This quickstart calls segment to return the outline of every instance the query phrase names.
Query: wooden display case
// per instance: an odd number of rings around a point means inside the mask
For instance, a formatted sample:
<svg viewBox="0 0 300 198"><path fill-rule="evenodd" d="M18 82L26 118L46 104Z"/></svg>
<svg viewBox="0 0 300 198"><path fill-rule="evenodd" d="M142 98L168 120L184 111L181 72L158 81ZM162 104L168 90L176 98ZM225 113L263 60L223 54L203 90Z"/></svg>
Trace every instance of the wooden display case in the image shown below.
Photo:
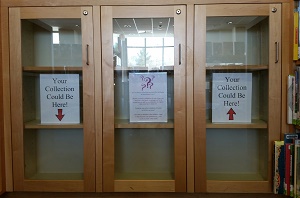
<svg viewBox="0 0 300 198"><path fill-rule="evenodd" d="M274 140L280 139L280 125L281 83L281 48L281 4L236 5L200 5L195 7L195 36L200 39L195 42L195 68L194 82L196 86L194 87L195 97L194 105L196 110L195 115L195 156L195 187L196 191L221 192L272 192L272 153ZM251 76L250 85L251 93L244 98L238 96L244 89L231 88L231 94L223 88L216 87L216 83L222 83L226 86L234 87L244 82L232 84L225 81L220 81L212 76L219 74L233 76L240 79L241 74L247 74ZM246 117L247 114L251 119L239 121L238 117ZM225 118L212 122L213 116ZM236 110L232 116L228 115L230 109ZM244 102L251 107L246 106L240 107ZM229 105L225 101L229 101L233 105ZM206 158L206 163L201 160Z"/></svg>
<svg viewBox="0 0 300 198"><path fill-rule="evenodd" d="M0 194L4 191L48 191L145 192L272 192L272 144L282 133L295 129L286 123L286 77L293 68L291 45L292 41L292 0L282 0L275 3L271 0L254 1L250 0L199 0L193 1L155 0L123 1L117 0L55 1L1 0L1 11L2 76L3 108L3 121L0 125L4 132L0 134L0 142L4 142L5 152L0 147ZM214 73L243 73L252 75L251 121L238 123L212 122L212 107L213 77ZM41 123L40 78L41 74L79 74L80 119L78 123ZM130 122L130 116L129 75L134 74L166 73L167 79L167 119L162 122ZM164 62L145 63L156 56L159 50ZM141 37L145 44L129 44L129 38ZM53 33L60 33L62 42L58 45L53 43ZM238 26L228 24L229 19L242 20ZM164 44L156 44L158 36ZM54 29L61 26L66 28L60 30ZM144 49L139 51L133 48Z"/></svg>
<svg viewBox="0 0 300 198"><path fill-rule="evenodd" d="M19 191L95 191L95 162L94 105L94 80L93 75L94 71L93 48L93 31L87 31L93 29L92 19L93 13L91 7L28 7L24 8L9 8L11 81L12 107L12 130L13 152L14 190ZM52 82L45 81L42 75L46 75ZM42 96L45 91L46 97Z"/></svg>
<svg viewBox="0 0 300 198"><path fill-rule="evenodd" d="M102 29L106 30L102 33L103 65L103 102L103 151L103 191L116 191L137 192L141 191L152 192L186 192L186 110L185 103L186 99L185 88L186 84L185 73L185 36L186 6L103 6L101 13ZM148 90L148 99L142 98L143 94L133 97L129 96L140 91L136 88L129 89L139 82L130 75L152 75L154 93L151 86ZM142 114L134 104L142 102L148 104L142 107ZM165 78L161 84L155 83L161 73ZM161 114L168 115L162 119L156 112L162 109ZM137 115L139 121L131 121ZM165 96L158 96L159 92L163 92ZM150 105L150 99L155 105ZM165 89L158 88L165 85ZM163 102L167 106L160 106ZM157 102L159 97L162 102ZM151 108L157 109L153 112ZM150 116L153 121L149 120Z"/></svg>

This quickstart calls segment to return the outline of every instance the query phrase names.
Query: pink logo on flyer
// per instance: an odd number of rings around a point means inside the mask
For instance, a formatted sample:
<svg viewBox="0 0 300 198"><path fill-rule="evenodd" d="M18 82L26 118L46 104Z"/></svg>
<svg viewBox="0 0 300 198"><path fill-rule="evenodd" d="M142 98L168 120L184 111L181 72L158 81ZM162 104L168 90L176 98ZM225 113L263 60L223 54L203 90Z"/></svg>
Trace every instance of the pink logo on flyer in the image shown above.
<svg viewBox="0 0 300 198"><path fill-rule="evenodd" d="M142 86L142 91L144 91L144 89L151 89L153 85L154 85L153 80L155 77L156 76L149 77L145 77L142 75L141 77L142 81L141 88Z"/></svg>

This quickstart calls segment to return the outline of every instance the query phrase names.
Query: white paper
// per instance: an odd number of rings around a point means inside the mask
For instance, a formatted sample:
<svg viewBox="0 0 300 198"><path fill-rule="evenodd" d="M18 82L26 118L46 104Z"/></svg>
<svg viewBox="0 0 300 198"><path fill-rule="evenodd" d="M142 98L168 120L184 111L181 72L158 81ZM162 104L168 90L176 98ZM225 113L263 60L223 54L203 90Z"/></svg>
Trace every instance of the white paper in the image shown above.
<svg viewBox="0 0 300 198"><path fill-rule="evenodd" d="M51 123L55 124L60 123L80 123L80 103L79 92L79 74L40 74L40 90L41 112L41 123Z"/></svg>
<svg viewBox="0 0 300 198"><path fill-rule="evenodd" d="M130 111L130 122L167 122L167 72L154 72L152 73L129 73L129 89Z"/></svg>
<svg viewBox="0 0 300 198"><path fill-rule="evenodd" d="M212 122L251 122L251 116L252 94L252 73L213 73L212 86Z"/></svg>

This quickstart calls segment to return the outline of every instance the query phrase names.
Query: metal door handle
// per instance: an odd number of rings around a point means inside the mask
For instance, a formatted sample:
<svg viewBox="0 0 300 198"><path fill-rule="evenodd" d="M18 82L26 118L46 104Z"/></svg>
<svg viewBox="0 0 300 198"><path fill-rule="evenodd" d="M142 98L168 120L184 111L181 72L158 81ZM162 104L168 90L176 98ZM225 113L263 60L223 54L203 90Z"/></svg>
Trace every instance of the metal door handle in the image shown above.
<svg viewBox="0 0 300 198"><path fill-rule="evenodd" d="M179 65L181 65L181 44L179 44Z"/></svg>
<svg viewBox="0 0 300 198"><path fill-rule="evenodd" d="M279 42L275 42L276 53L275 62L276 63L280 62L279 61Z"/></svg>
<svg viewBox="0 0 300 198"><path fill-rule="evenodd" d="M89 65L89 46L87 43L86 48L86 65Z"/></svg>

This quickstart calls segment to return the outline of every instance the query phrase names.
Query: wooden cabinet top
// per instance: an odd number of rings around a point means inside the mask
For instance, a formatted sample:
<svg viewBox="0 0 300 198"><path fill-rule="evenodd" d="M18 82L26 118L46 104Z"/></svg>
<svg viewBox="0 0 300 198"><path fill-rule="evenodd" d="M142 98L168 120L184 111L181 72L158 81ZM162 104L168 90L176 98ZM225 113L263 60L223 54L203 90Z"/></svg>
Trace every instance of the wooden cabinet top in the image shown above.
<svg viewBox="0 0 300 198"><path fill-rule="evenodd" d="M51 1L45 0L2 0L1 4L5 7L18 6L70 6L103 5L168 5L166 4L172 5L181 4L179 5L186 4L218 4L222 3L222 4L226 3L233 4L257 3L261 4L262 3L291 3L291 0L258 0L181 0L177 1L171 0L167 0L163 1L159 0L154 0L150 1L146 0L133 0L129 1L123 0L84 0L86 1L78 0L64 0L66 1L54 0Z"/></svg>

